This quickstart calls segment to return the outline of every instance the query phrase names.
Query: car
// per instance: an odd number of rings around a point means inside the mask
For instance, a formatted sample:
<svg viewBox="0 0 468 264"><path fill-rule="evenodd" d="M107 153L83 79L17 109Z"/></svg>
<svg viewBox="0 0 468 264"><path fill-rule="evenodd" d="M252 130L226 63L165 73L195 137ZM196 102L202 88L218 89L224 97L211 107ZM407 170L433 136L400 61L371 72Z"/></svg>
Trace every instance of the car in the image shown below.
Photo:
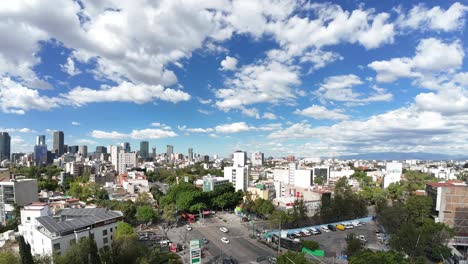
<svg viewBox="0 0 468 264"><path fill-rule="evenodd" d="M302 236L300 232L297 231L293 234L297 237L301 237Z"/></svg>
<svg viewBox="0 0 468 264"><path fill-rule="evenodd" d="M209 242L209 240L205 238L201 239L201 242L204 244L208 244Z"/></svg>
<svg viewBox="0 0 468 264"><path fill-rule="evenodd" d="M309 228L310 231L313 235L317 235L321 233L318 229L314 228Z"/></svg>
<svg viewBox="0 0 468 264"><path fill-rule="evenodd" d="M330 232L330 231L327 226L323 225L319 228L323 231L326 232Z"/></svg>
<svg viewBox="0 0 468 264"><path fill-rule="evenodd" d="M346 229L344 225L340 224L337 224L336 227L337 230L344 231Z"/></svg>
<svg viewBox="0 0 468 264"><path fill-rule="evenodd" d="M301 237L303 237L307 236L304 232L300 231L299 232Z"/></svg>
<svg viewBox="0 0 468 264"><path fill-rule="evenodd" d="M346 229L353 229L354 227L351 223L347 222L341 224L346 227L344 228Z"/></svg>
<svg viewBox="0 0 468 264"><path fill-rule="evenodd" d="M336 227L335 226L330 224L330 225L327 226L329 230L334 231L336 231Z"/></svg>
<svg viewBox="0 0 468 264"><path fill-rule="evenodd" d="M188 232L189 231L193 229L192 228L190 225L186 225L185 228Z"/></svg>
<svg viewBox="0 0 468 264"><path fill-rule="evenodd" d="M220 227L219 230L224 233L228 233L230 231L225 227Z"/></svg>
<svg viewBox="0 0 468 264"><path fill-rule="evenodd" d="M305 236L309 236L313 234L308 230L306 229L302 229L301 232L305 234Z"/></svg>
<svg viewBox="0 0 468 264"><path fill-rule="evenodd" d="M355 221L351 222L352 225L356 227L358 227L362 226L361 222L357 221Z"/></svg>
<svg viewBox="0 0 468 264"><path fill-rule="evenodd" d="M223 243L228 244L230 242L226 237L222 237L221 240Z"/></svg>
<svg viewBox="0 0 468 264"><path fill-rule="evenodd" d="M287 237L291 239L294 239L298 237L293 233L289 233L288 235L287 233Z"/></svg>

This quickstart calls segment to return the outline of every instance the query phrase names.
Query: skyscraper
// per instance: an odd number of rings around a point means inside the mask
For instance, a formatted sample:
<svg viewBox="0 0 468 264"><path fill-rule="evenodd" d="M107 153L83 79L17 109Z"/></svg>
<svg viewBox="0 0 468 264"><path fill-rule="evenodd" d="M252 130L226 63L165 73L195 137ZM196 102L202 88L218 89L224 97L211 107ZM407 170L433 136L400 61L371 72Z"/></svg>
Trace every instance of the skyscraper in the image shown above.
<svg viewBox="0 0 468 264"><path fill-rule="evenodd" d="M36 138L36 145L41 146L47 144L45 143L46 141L46 136L44 135L38 135Z"/></svg>
<svg viewBox="0 0 468 264"><path fill-rule="evenodd" d="M193 148L189 148L188 151L188 159L189 161L193 161Z"/></svg>
<svg viewBox="0 0 468 264"><path fill-rule="evenodd" d="M131 151L130 143L128 142L123 142L125 143L121 143L121 145L124 151L127 153Z"/></svg>
<svg viewBox="0 0 468 264"><path fill-rule="evenodd" d="M152 158L155 158L156 156L156 147L153 147L152 150Z"/></svg>
<svg viewBox="0 0 468 264"><path fill-rule="evenodd" d="M64 146L64 132L62 131L54 131L53 138L53 152L58 155L61 156L64 152L65 151Z"/></svg>
<svg viewBox="0 0 468 264"><path fill-rule="evenodd" d="M238 150L233 153L233 165L234 167L239 166L245 166L247 162L247 153L243 151Z"/></svg>
<svg viewBox="0 0 468 264"><path fill-rule="evenodd" d="M11 138L8 132L0 132L0 161L2 161L6 159L10 160L11 148Z"/></svg>
<svg viewBox="0 0 468 264"><path fill-rule="evenodd" d="M96 154L104 154L102 153L106 154L107 152L107 148L103 146L96 146Z"/></svg>
<svg viewBox="0 0 468 264"><path fill-rule="evenodd" d="M78 153L81 154L82 157L87 157L88 153L87 150L87 146L85 145L81 145L80 147L79 145L79 149Z"/></svg>
<svg viewBox="0 0 468 264"><path fill-rule="evenodd" d="M167 150L166 155L167 153L167 157L170 161L172 159L172 155L174 151L174 149L172 145L167 145Z"/></svg>
<svg viewBox="0 0 468 264"><path fill-rule="evenodd" d="M141 141L140 144L140 157L142 157L144 159L148 159L149 157L149 142L147 141Z"/></svg>

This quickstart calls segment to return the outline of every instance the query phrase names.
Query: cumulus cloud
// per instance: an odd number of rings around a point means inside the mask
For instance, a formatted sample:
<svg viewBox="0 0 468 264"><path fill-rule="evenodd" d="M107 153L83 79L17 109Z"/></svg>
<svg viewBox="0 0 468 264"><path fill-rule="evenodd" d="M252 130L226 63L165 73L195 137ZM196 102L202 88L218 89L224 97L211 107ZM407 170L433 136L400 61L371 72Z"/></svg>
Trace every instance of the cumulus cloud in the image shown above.
<svg viewBox="0 0 468 264"><path fill-rule="evenodd" d="M102 139L128 139L126 138L135 139L158 139L163 138L174 137L178 136L174 131L162 129L152 129L148 128L148 129L137 130L133 130L129 133L123 133L115 131L108 132L100 130L93 130L90 135L95 138Z"/></svg>
<svg viewBox="0 0 468 264"><path fill-rule="evenodd" d="M230 123L218 125L212 128L189 128L186 126L178 126L178 129L182 131L196 133L210 133L214 132L218 133L229 134L244 132L251 131L270 131L282 128L282 126L280 123L276 123L264 124L256 126L249 125L244 122L233 122L235 123Z"/></svg>
<svg viewBox="0 0 468 264"><path fill-rule="evenodd" d="M66 63L62 65L60 65L61 69L68 74L68 75L73 76L80 74L82 72L77 68L75 67L75 63L73 59L74 58L68 57Z"/></svg>
<svg viewBox="0 0 468 264"><path fill-rule="evenodd" d="M191 98L188 93L178 90L174 90L169 88L165 88L160 85L137 85L127 82L123 82L117 86L112 86L104 85L98 90L80 87L75 88L62 96L74 105L81 106L89 103L104 102L131 102L139 104L147 103L157 99L174 103L177 103L181 101L187 101Z"/></svg>
<svg viewBox="0 0 468 264"><path fill-rule="evenodd" d="M237 122L235 123L219 125L214 128L215 131L219 133L236 133L248 131L252 129L252 128L248 126L245 122Z"/></svg>
<svg viewBox="0 0 468 264"><path fill-rule="evenodd" d="M171 126L158 122L154 122L150 124L151 126L155 127L159 127L163 129L170 130L172 129Z"/></svg>
<svg viewBox="0 0 468 264"><path fill-rule="evenodd" d="M29 128L0 128L0 131L11 133L37 133L37 131Z"/></svg>
<svg viewBox="0 0 468 264"><path fill-rule="evenodd" d="M422 39L416 48L416 53L414 57L410 58L406 57L396 58L384 61L375 61L369 64L368 66L377 72L376 80L380 82L391 82L400 78L415 77L422 77L424 73L449 71L460 68L462 64L464 56L464 51L460 41L456 40L450 43L446 43L434 38Z"/></svg>
<svg viewBox="0 0 468 264"><path fill-rule="evenodd" d="M439 6L428 9L424 4L420 4L410 9L408 13L401 12L396 22L399 27L411 29L435 30L440 31L452 31L461 29L465 22L465 13L468 9L467 7L457 2L445 10Z"/></svg>
<svg viewBox="0 0 468 264"><path fill-rule="evenodd" d="M82 124L80 122L72 121L71 124L75 126L79 126Z"/></svg>
<svg viewBox="0 0 468 264"><path fill-rule="evenodd" d="M197 96L197 100L202 104L207 105L205 104L209 104L213 101L210 99L205 99L198 97Z"/></svg>
<svg viewBox="0 0 468 264"><path fill-rule="evenodd" d="M232 71L236 69L237 67L238 60L236 58L228 56L227 55L225 59L221 61L221 70L226 71Z"/></svg>
<svg viewBox="0 0 468 264"><path fill-rule="evenodd" d="M269 112L265 112L262 116L262 118L272 120L276 120L277 118L277 116L273 113Z"/></svg>
<svg viewBox="0 0 468 264"><path fill-rule="evenodd" d="M313 105L309 107L301 110L297 109L293 112L296 114L310 117L311 118L320 120L324 119L339 120L344 120L349 118L349 116L345 114L340 110L336 109L330 110L325 107L317 105Z"/></svg>

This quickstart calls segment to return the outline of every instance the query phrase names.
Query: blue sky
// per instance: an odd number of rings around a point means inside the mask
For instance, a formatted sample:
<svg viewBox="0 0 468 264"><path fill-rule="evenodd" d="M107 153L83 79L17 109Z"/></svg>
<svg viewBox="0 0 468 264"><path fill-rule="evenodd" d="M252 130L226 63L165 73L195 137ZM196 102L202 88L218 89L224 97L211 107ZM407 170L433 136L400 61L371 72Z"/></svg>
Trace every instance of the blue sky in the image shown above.
<svg viewBox="0 0 468 264"><path fill-rule="evenodd" d="M383 1L361 2L351 1L319 2L284 0L221 1L217 0L191 1L168 0L155 4L151 1L56 1L16 1L12 4L0 4L0 33L4 37L0 47L0 130L9 131L13 138L12 151L32 151L36 134L46 134L51 146L51 130L64 130L67 145L86 145L90 148L128 141L138 150L140 140L147 140L161 152L168 143L174 145L176 152L186 153L188 147L193 147L195 152L225 156L234 150L261 151L273 156L295 155L312 157L387 151L408 152L420 151L461 155L468 150L468 73L465 60L466 46L466 15L468 8L463 2L441 1Z"/></svg>

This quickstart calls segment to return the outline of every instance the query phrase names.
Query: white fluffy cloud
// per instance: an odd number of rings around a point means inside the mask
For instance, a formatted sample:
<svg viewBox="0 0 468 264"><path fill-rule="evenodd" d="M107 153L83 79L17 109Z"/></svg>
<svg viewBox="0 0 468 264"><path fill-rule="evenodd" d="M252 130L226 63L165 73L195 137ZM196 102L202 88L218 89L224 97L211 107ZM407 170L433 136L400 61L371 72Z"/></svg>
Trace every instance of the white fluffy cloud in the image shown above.
<svg viewBox="0 0 468 264"><path fill-rule="evenodd" d="M272 120L276 120L277 118L277 116L273 113L269 112L265 112L262 116L262 118Z"/></svg>
<svg viewBox="0 0 468 264"><path fill-rule="evenodd" d="M398 26L405 28L414 29L451 31L461 29L463 26L465 21L464 19L465 13L468 9L467 7L457 2L450 6L447 10L442 9L439 5L429 9L422 4L420 4L412 8L407 14L401 12L397 22Z"/></svg>
<svg viewBox="0 0 468 264"><path fill-rule="evenodd" d="M76 141L77 144L90 145L95 145L99 143L93 140L87 139L79 139L77 140Z"/></svg>
<svg viewBox="0 0 468 264"><path fill-rule="evenodd" d="M294 113L300 115L307 116L311 118L320 120L324 119L339 120L344 120L349 118L349 116L345 114L340 110L336 109L330 110L325 107L317 105L312 105L312 106L301 110L297 109Z"/></svg>
<svg viewBox="0 0 468 264"><path fill-rule="evenodd" d="M388 101L392 100L393 96L391 93L386 93L385 90L381 89L376 90L376 92L370 95L366 96L360 93L356 92L352 89L355 86L363 84L363 81L357 76L353 74L346 75L342 75L327 77L316 92L316 93L322 101L328 100L346 102L363 104L365 103L381 101Z"/></svg>
<svg viewBox="0 0 468 264"><path fill-rule="evenodd" d="M79 126L82 124L80 122L72 121L71 124L75 126Z"/></svg>
<svg viewBox="0 0 468 264"><path fill-rule="evenodd" d="M221 70L226 71L231 71L236 69L238 61L236 58L228 56L227 55L225 59L221 61Z"/></svg>
<svg viewBox="0 0 468 264"><path fill-rule="evenodd" d="M434 38L422 39L416 48L416 55L412 58L405 57L399 58L395 58L385 61L375 61L369 64L368 66L377 72L377 81L382 82L391 82L403 77L421 77L424 73L433 72L449 71L460 68L465 54L462 46L460 42L456 40L450 43L446 43Z"/></svg>
<svg viewBox="0 0 468 264"><path fill-rule="evenodd" d="M38 132L34 130L29 128L0 128L0 131L11 133L36 133Z"/></svg>
<svg viewBox="0 0 468 264"><path fill-rule="evenodd" d="M152 129L148 128L148 129L137 130L133 130L129 133L123 133L115 131L108 132L99 130L93 130L90 135L95 138L102 139L125 139L129 138L134 139L158 139L163 138L174 137L178 136L174 131L162 129Z"/></svg>
<svg viewBox="0 0 468 264"><path fill-rule="evenodd" d="M88 88L78 87L73 89L62 96L65 98L71 103L78 106L84 105L89 103L102 102L131 102L141 104L153 101L157 99L174 103L182 101L186 101L190 99L190 95L189 94L179 90L175 90L158 85L137 85L127 82L123 82L117 86L110 86L104 85L98 90Z"/></svg>
<svg viewBox="0 0 468 264"><path fill-rule="evenodd" d="M237 122L235 123L219 125L214 128L215 131L219 133L236 133L248 131L252 129L252 128L248 126L245 122Z"/></svg>
<svg viewBox="0 0 468 264"><path fill-rule="evenodd" d="M41 96L37 90L28 88L17 82L7 77L5 77L0 79L0 107L4 113L23 114L29 110L41 110L43 111L58 107L59 105L59 101L57 98L53 98L45 96Z"/></svg>
<svg viewBox="0 0 468 264"><path fill-rule="evenodd" d="M62 65L61 66L62 71L66 72L68 75L72 76L80 74L81 72L77 67L76 69L75 63L73 59L74 58L68 57L66 63Z"/></svg>
<svg viewBox="0 0 468 264"><path fill-rule="evenodd" d="M275 123L265 124L257 126L253 126L249 125L245 122L233 122L235 123L230 123L218 125L212 128L189 128L186 126L178 126L178 129L185 132L200 133L213 133L213 132L225 134L230 134L251 131L272 131L283 128L280 123Z"/></svg>

